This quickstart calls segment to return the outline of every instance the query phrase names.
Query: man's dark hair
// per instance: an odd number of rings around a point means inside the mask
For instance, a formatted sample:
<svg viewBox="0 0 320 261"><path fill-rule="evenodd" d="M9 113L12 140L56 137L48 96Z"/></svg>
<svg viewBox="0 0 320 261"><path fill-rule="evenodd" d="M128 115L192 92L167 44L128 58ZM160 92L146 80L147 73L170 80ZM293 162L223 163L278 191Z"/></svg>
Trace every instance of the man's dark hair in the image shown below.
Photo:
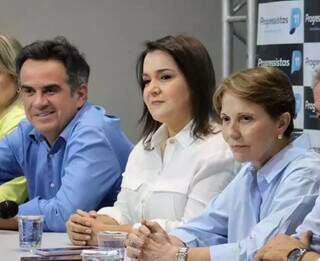
<svg viewBox="0 0 320 261"><path fill-rule="evenodd" d="M83 84L87 85L90 72L90 68L84 57L74 45L70 44L66 38L62 36L58 36L52 40L37 41L30 44L24 47L21 52L16 61L16 68L18 77L20 78L20 72L21 68L26 60L30 59L35 60L56 60L60 62L64 65L67 77L66 82L70 85L72 93Z"/></svg>
<svg viewBox="0 0 320 261"><path fill-rule="evenodd" d="M215 74L213 65L210 57L206 49L199 40L186 35L170 36L170 35L155 41L149 41L145 43L145 48L138 58L136 69L137 79L143 94L144 87L143 75L143 66L144 60L147 54L156 50L160 50L167 53L172 57L183 74L188 85L191 97L192 114L193 122L193 136L199 138L213 132L211 126L210 122L212 119L219 121L213 107L212 97L215 89ZM148 142L150 141L150 137L159 127L161 124L153 119L145 104L144 105L144 109L140 121L144 123L143 135L144 139L145 147L148 147Z"/></svg>

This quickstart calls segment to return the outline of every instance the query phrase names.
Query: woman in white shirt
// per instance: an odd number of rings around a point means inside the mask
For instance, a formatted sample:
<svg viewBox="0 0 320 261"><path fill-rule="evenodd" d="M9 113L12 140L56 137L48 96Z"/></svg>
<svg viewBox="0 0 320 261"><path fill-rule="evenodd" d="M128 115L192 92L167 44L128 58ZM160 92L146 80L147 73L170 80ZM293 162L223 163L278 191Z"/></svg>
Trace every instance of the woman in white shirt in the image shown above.
<svg viewBox="0 0 320 261"><path fill-rule="evenodd" d="M218 194L233 178L236 168L231 152L223 140L220 127L215 121L217 118L213 110L212 97L214 91L215 79L213 66L208 53L204 46L195 38L180 35L175 37L168 36L155 41L146 42L146 47L138 59L137 66L137 75L144 101L144 111L140 120L144 123L143 137L131 153L124 173L120 192L114 206L100 209L97 213L93 211L88 213L80 210L75 214L71 216L67 224L67 230L71 241L76 245L96 244L96 232L106 230L129 231L143 219L149 219L157 221L164 229L168 231L189 220L201 214L206 207L210 199Z"/></svg>

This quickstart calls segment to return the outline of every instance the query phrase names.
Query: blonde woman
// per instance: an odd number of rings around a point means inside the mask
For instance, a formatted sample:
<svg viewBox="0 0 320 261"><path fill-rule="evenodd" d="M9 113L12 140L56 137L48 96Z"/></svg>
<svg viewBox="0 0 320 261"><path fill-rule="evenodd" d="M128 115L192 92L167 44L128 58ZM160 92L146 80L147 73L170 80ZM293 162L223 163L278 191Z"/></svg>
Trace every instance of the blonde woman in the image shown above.
<svg viewBox="0 0 320 261"><path fill-rule="evenodd" d="M20 103L17 85L17 77L15 67L15 60L17 56L22 48L19 42L15 39L11 37L3 35L0 35L0 138L2 138L16 127L20 121L25 116L22 104ZM7 182L2 180L0 175L0 202L7 200L11 200L20 203L24 202L27 197L27 187L25 177L19 177Z"/></svg>

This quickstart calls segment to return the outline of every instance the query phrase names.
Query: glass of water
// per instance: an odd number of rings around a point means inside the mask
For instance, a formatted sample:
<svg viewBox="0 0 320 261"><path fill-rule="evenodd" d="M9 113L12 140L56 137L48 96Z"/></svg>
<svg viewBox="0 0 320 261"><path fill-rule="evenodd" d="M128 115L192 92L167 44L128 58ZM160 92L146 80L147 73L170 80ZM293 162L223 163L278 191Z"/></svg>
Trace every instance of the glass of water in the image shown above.
<svg viewBox="0 0 320 261"><path fill-rule="evenodd" d="M19 237L19 241L20 247L22 250L31 251L41 246L41 243L43 228L44 217L41 215L30 215L26 216L18 216Z"/></svg>
<svg viewBox="0 0 320 261"><path fill-rule="evenodd" d="M125 239L127 238L128 234L127 232L115 231L103 231L97 233L98 247L102 250L113 252L116 251L118 254L120 258L119 260L124 260L125 254Z"/></svg>

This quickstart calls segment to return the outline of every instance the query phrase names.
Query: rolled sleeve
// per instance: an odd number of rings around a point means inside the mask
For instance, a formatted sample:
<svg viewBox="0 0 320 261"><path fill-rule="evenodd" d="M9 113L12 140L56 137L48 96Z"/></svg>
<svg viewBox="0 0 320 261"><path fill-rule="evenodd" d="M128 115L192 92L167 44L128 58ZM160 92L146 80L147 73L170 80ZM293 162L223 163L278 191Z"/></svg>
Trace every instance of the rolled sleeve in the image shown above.
<svg viewBox="0 0 320 261"><path fill-rule="evenodd" d="M123 220L121 212L121 210L115 207L103 207L105 208L101 208L97 213L97 214L102 215L106 215L113 218L115 220L120 224L125 224L125 220Z"/></svg>
<svg viewBox="0 0 320 261"><path fill-rule="evenodd" d="M177 229L176 229L169 234L178 238L182 241L189 247L197 247L200 245L198 245L196 236L191 233L186 232L188 231Z"/></svg>
<svg viewBox="0 0 320 261"><path fill-rule="evenodd" d="M182 221L180 220L174 220L166 219L162 218L164 219L152 219L152 221L158 223L164 230L169 231L170 231L175 228L182 224Z"/></svg>

